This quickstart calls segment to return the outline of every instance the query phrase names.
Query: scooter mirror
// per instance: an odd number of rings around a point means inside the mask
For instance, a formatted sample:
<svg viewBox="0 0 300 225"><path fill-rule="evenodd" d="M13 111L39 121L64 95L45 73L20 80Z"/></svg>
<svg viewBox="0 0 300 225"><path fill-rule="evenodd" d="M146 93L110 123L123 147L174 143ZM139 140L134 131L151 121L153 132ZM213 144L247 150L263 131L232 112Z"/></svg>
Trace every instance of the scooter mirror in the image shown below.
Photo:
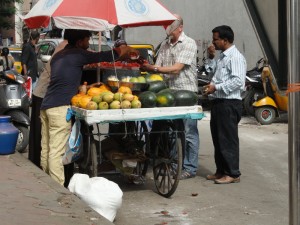
<svg viewBox="0 0 300 225"><path fill-rule="evenodd" d="M47 63L51 58L51 56L49 55L41 55L41 60L43 63Z"/></svg>

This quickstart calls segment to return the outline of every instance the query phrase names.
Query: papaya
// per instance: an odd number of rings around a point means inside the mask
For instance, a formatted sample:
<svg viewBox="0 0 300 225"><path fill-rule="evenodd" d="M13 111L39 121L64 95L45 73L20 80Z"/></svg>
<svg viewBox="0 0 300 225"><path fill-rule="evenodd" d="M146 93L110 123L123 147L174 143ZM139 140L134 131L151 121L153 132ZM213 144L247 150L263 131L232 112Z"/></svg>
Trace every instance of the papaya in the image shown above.
<svg viewBox="0 0 300 225"><path fill-rule="evenodd" d="M99 88L93 87L91 88L89 88L87 92L88 95L93 97L94 96L99 95L102 91L103 93L103 90Z"/></svg>
<svg viewBox="0 0 300 225"><path fill-rule="evenodd" d="M156 106L156 94L153 92L149 91L145 91L140 94L139 94L138 98L141 103L142 108L152 108Z"/></svg>
<svg viewBox="0 0 300 225"><path fill-rule="evenodd" d="M170 107L175 106L175 97L173 93L169 92L165 92L161 93L157 93L156 96L156 106L159 107Z"/></svg>
<svg viewBox="0 0 300 225"><path fill-rule="evenodd" d="M79 107L79 102L82 96L86 96L83 94L76 94L76 95L72 97L71 101L71 105L74 106Z"/></svg>
<svg viewBox="0 0 300 225"><path fill-rule="evenodd" d="M92 97L88 95L82 95L82 96L79 100L79 107L85 109L86 109L87 104L91 101Z"/></svg>
<svg viewBox="0 0 300 225"><path fill-rule="evenodd" d="M147 74L145 77L146 81L148 82L159 81L163 81L163 77L159 74Z"/></svg>
<svg viewBox="0 0 300 225"><path fill-rule="evenodd" d="M174 94L176 102L176 106L192 106L197 104L198 102L198 95L195 93L191 91L187 90L176 90Z"/></svg>
<svg viewBox="0 0 300 225"><path fill-rule="evenodd" d="M165 82L163 81L152 81L151 83L150 81L147 91L151 91L157 93L162 90L167 88L167 86Z"/></svg>

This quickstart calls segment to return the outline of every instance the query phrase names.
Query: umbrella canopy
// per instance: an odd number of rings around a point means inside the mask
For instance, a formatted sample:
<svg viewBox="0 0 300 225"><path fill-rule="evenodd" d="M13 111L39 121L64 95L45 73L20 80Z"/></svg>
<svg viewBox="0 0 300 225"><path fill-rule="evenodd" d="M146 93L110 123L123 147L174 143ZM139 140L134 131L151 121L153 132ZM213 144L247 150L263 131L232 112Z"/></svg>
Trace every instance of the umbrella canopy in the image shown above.
<svg viewBox="0 0 300 225"><path fill-rule="evenodd" d="M97 31L111 30L116 25L123 27L154 26L164 25L165 26L170 24L177 18L157 0L39 0L23 19L29 29L47 27L52 18L56 27L64 29L83 29Z"/></svg>

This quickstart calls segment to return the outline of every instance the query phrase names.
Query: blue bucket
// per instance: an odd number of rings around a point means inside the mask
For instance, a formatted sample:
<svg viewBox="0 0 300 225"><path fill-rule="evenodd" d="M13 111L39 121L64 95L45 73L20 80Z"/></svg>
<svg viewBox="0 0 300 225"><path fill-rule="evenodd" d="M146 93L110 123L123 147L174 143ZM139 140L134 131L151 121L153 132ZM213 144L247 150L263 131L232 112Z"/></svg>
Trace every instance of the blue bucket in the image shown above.
<svg viewBox="0 0 300 225"><path fill-rule="evenodd" d="M2 155L13 154L15 151L16 146L19 133L19 131L11 122L11 117L9 116L0 116L0 154Z"/></svg>

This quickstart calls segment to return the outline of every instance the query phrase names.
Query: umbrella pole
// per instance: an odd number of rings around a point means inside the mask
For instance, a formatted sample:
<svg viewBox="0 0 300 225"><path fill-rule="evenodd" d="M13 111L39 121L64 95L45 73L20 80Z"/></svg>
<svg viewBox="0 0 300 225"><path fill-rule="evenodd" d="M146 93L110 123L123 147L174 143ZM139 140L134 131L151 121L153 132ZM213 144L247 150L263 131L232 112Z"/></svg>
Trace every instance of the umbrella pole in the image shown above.
<svg viewBox="0 0 300 225"><path fill-rule="evenodd" d="M101 43L102 39L101 32L100 30L98 37L98 49L100 53L101 51ZM100 74L101 70L100 72L100 66L97 66L97 82L100 82Z"/></svg>

